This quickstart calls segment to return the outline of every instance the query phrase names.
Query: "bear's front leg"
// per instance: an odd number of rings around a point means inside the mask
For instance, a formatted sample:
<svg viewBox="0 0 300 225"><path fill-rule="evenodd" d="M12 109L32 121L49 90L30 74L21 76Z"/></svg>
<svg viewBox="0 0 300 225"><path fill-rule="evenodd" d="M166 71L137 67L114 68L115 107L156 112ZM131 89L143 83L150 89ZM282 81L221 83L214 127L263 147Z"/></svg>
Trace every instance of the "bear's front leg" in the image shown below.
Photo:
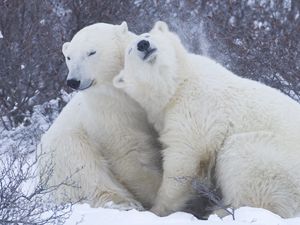
<svg viewBox="0 0 300 225"><path fill-rule="evenodd" d="M219 123L217 119L208 120L202 119L197 120L191 120L191 124L187 121L182 125L179 120L172 120L172 122L179 121L175 126L170 127L166 124L166 132L162 135L160 139L165 146L169 146L163 151L163 180L154 205L151 210L158 215L165 216L173 212L181 210L184 208L185 204L194 193L191 183L192 179L199 178L206 182L211 182L210 173L215 164L216 152L221 147L225 137L226 132L224 132L225 126L219 126Z"/></svg>
<svg viewBox="0 0 300 225"><path fill-rule="evenodd" d="M154 205L151 210L151 211L160 216L166 216L173 212L181 210L184 208L185 204L192 196L194 192L191 183L192 179L200 176L202 180L209 175L207 173L210 157L205 154L201 156L201 152L189 147L181 145L181 147L176 147L171 146L163 151L164 157L164 162L163 166L164 171L163 180L160 188ZM203 170L200 173L199 170Z"/></svg>

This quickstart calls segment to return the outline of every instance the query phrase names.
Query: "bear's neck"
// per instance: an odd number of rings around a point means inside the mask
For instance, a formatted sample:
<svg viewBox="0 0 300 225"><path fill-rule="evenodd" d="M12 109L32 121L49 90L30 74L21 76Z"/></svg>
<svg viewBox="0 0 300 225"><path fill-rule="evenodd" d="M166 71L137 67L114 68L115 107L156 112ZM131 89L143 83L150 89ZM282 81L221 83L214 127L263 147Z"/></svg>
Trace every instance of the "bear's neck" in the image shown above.
<svg viewBox="0 0 300 225"><path fill-rule="evenodd" d="M142 88L148 92L138 96L141 98L136 100L141 103L142 107L146 110L148 117L149 122L153 125L158 132L162 131L164 127L164 123L165 113L173 106L176 101L177 95L180 90L187 80L185 76L180 76L176 79L169 82L164 88L158 87L153 85L153 86L150 90L145 88L146 89Z"/></svg>
<svg viewBox="0 0 300 225"><path fill-rule="evenodd" d="M150 90L151 94L147 93L145 95L141 95L141 99L142 97L144 98L137 102L140 102L142 106L146 111L147 112L148 120L151 124L153 124L154 128L159 132L163 129L164 125L164 120L163 122L164 116L165 110L164 110L166 106L172 97L172 91L168 90L170 91L151 91Z"/></svg>

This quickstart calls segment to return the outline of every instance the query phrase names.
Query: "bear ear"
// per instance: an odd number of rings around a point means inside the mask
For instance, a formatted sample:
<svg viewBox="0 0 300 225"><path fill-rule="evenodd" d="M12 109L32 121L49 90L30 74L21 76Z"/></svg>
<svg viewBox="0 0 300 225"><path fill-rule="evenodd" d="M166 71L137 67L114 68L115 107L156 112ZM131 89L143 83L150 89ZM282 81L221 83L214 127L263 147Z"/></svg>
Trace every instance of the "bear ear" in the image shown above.
<svg viewBox="0 0 300 225"><path fill-rule="evenodd" d="M115 77L114 76L113 83L114 87L118 88L120 89L125 87L125 83L124 78L122 71Z"/></svg>
<svg viewBox="0 0 300 225"><path fill-rule="evenodd" d="M166 32L169 31L169 27L168 27L167 23L166 23L162 21L157 21L154 26L153 28L154 30L158 30L162 32Z"/></svg>
<svg viewBox="0 0 300 225"><path fill-rule="evenodd" d="M67 50L70 44L70 42L65 42L62 47L62 51L64 55L66 54L66 50Z"/></svg>
<svg viewBox="0 0 300 225"><path fill-rule="evenodd" d="M127 33L128 31L128 26L126 22L127 21L123 21L120 25L120 29L121 33Z"/></svg>

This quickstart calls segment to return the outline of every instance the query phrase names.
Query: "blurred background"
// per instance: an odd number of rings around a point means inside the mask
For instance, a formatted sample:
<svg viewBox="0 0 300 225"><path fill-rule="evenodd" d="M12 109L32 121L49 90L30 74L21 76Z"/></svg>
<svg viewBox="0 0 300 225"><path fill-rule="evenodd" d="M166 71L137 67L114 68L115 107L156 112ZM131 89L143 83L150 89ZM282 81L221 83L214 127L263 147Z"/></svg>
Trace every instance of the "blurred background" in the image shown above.
<svg viewBox="0 0 300 225"><path fill-rule="evenodd" d="M157 20L162 20L168 23L171 29L179 34L187 48L192 52L209 56L240 76L256 80L279 89L298 101L300 100L300 57L299 53L300 45L300 0L197 0L168 0L164 1L154 0L94 0L90 1L78 0L0 0L0 126L4 129L9 130L21 124L26 126L31 124L30 118L35 106L43 104L55 98L58 104L55 110L60 110L67 100L63 97L65 92L70 92L65 83L67 71L61 51L61 46L65 41L69 41L76 32L85 26L98 22L103 22L119 24L123 21L127 21L130 30L138 34L149 31ZM43 114L53 114L53 108L44 108Z"/></svg>

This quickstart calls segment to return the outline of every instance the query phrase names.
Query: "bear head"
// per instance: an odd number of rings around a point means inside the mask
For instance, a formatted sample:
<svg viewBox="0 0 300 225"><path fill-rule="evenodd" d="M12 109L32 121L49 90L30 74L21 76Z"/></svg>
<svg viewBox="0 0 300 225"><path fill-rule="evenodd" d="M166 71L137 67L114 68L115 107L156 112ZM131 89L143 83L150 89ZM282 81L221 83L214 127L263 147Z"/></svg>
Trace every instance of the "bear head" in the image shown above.
<svg viewBox="0 0 300 225"><path fill-rule="evenodd" d="M125 54L125 62L123 70L114 78L113 83L115 87L122 89L130 96L142 105L148 112L158 110L166 105L175 92L180 81L180 72L181 66L186 57L187 52L176 34L170 31L166 23L160 21L155 24L153 29L148 33L143 34L137 37L127 48Z"/></svg>
<svg viewBox="0 0 300 225"><path fill-rule="evenodd" d="M62 51L64 55L69 72L67 78L67 85L76 90L82 90L89 89L105 82L111 82L113 77L120 72L123 65L124 50L128 44L135 36L133 33L129 32L126 22L124 22L120 25L114 25L103 23L99 23L88 26L82 29L75 35L71 41L63 44Z"/></svg>

